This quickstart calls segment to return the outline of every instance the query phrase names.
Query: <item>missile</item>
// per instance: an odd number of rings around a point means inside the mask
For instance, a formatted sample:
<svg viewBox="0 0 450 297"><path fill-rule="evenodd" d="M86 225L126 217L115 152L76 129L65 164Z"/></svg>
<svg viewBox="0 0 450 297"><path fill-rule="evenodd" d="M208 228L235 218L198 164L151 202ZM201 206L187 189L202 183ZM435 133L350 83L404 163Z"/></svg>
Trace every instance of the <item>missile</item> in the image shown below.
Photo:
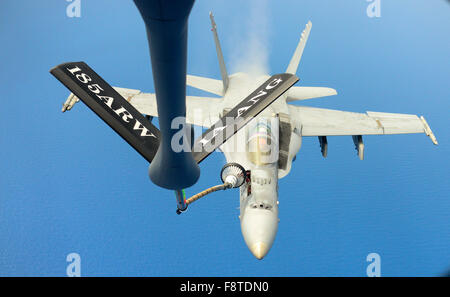
<svg viewBox="0 0 450 297"><path fill-rule="evenodd" d="M72 93L71 93L63 105L62 110L62 112L68 111L72 109L72 107L80 100Z"/></svg>

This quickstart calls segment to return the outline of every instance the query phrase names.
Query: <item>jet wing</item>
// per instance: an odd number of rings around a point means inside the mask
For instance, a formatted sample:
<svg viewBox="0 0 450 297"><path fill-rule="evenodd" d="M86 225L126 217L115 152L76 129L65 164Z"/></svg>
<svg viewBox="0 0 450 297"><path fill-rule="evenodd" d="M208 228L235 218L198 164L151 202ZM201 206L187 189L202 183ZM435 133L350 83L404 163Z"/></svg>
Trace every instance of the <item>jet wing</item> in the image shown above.
<svg viewBox="0 0 450 297"><path fill-rule="evenodd" d="M357 113L310 107L289 105L290 114L301 124L301 132L302 136L322 136L345 135L375 135L394 134L425 133L430 137L434 144L438 143L425 119L416 115L391 113L370 112L362 113Z"/></svg>
<svg viewBox="0 0 450 297"><path fill-rule="evenodd" d="M186 99L187 112L186 117L186 123L201 126L208 128L214 123L210 118L210 114L217 115L221 112L219 104L220 98L191 96L187 96ZM148 115L154 117L158 117L156 98L154 93L144 93L139 90L117 87L113 87L120 95L142 114ZM75 103L78 98L72 93L67 97Z"/></svg>
<svg viewBox="0 0 450 297"><path fill-rule="evenodd" d="M213 123L210 119L210 114L216 114L220 113L219 106L220 99L216 98L192 96L186 96L186 123L201 126L209 128ZM139 91L126 89L116 88L117 91L123 96L139 111L144 114L157 117L158 115L156 100L155 94L149 93L143 93ZM134 93L132 93L133 91L138 91Z"/></svg>

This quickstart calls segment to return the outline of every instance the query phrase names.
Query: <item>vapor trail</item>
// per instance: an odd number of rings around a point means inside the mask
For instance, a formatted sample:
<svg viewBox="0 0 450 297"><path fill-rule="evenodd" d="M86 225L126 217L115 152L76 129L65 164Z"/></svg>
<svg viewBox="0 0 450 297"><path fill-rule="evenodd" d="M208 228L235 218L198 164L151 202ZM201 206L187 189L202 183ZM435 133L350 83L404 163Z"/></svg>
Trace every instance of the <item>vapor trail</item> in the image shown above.
<svg viewBox="0 0 450 297"><path fill-rule="evenodd" d="M244 21L240 18L239 23L239 27L237 34L233 34L235 39L231 53L232 53L231 65L232 73L237 72L246 72L253 76L256 76L269 73L268 60L269 46L269 25L268 0L250 0L248 3L248 12L243 13L247 16Z"/></svg>

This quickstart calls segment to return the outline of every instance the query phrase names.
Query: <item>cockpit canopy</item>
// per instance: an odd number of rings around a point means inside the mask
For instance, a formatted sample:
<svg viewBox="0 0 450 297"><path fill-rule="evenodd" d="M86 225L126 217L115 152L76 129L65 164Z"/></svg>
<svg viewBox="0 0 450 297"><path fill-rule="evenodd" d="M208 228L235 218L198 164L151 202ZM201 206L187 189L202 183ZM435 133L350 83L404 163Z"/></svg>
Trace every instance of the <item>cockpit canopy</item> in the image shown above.
<svg viewBox="0 0 450 297"><path fill-rule="evenodd" d="M278 146L278 118L257 118L254 124L250 124L247 134L247 151L248 157L252 163L258 166L271 164L277 162L279 157Z"/></svg>

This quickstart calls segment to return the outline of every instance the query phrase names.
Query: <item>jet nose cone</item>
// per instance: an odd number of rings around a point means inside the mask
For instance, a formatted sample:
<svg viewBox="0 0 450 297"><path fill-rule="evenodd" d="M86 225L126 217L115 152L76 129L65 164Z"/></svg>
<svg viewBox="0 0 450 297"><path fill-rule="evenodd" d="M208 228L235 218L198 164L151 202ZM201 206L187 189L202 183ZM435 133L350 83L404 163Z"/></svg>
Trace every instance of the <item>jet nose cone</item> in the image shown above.
<svg viewBox="0 0 450 297"><path fill-rule="evenodd" d="M259 242L250 247L250 250L255 257L259 260L260 260L268 253L269 249L269 247L265 244L263 242Z"/></svg>
<svg viewBox="0 0 450 297"><path fill-rule="evenodd" d="M276 235L278 224L277 213L263 209L248 209L241 220L241 229L246 245L255 257L260 260L267 255L273 244Z"/></svg>

